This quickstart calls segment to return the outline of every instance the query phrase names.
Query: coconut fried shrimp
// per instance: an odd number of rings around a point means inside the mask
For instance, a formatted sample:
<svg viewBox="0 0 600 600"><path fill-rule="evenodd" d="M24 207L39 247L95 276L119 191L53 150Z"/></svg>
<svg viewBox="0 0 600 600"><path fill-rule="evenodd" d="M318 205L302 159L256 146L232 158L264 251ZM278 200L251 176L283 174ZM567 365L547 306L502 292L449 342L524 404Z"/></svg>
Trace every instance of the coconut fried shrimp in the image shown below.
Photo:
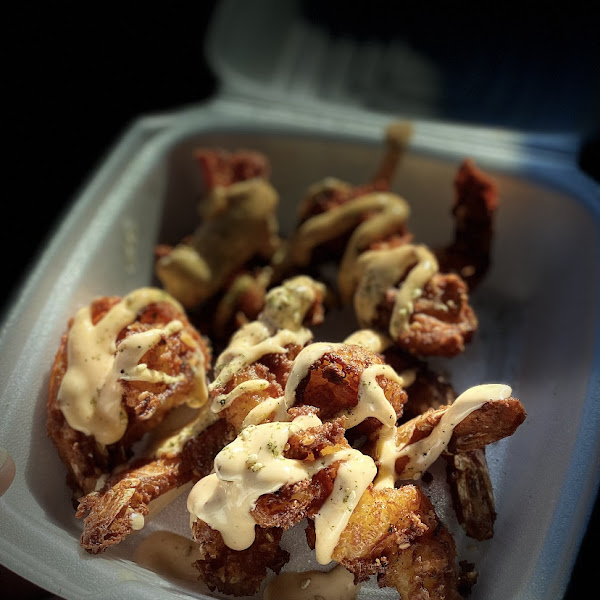
<svg viewBox="0 0 600 600"><path fill-rule="evenodd" d="M234 159L201 154L201 163L207 179L207 193L200 205L201 222L192 234L175 246L159 245L156 249L156 274L164 287L188 309L197 307L223 290L234 275L245 268L252 260L269 261L280 244L276 214L279 198L276 191L267 179L268 169L243 160L239 166Z"/></svg>
<svg viewBox="0 0 600 600"><path fill-rule="evenodd" d="M97 299L80 309L70 321L67 332L63 335L52 369L49 390L47 431L68 471L68 481L75 494L85 494L94 490L99 476L110 471L130 455L131 445L157 426L174 407L185 404L198 409L207 402L207 372L210 361L210 351L206 341L190 323L179 303L164 291L154 288L140 288L123 297L106 297Z"/></svg>
<svg viewBox="0 0 600 600"><path fill-rule="evenodd" d="M494 230L494 219L498 203L497 187L494 181L479 168L472 159L467 159L461 163L454 182L455 196L452 211L455 221L454 238L451 244L437 252L438 260L444 272L454 272L459 274L472 291L487 274L491 259L491 247Z"/></svg>

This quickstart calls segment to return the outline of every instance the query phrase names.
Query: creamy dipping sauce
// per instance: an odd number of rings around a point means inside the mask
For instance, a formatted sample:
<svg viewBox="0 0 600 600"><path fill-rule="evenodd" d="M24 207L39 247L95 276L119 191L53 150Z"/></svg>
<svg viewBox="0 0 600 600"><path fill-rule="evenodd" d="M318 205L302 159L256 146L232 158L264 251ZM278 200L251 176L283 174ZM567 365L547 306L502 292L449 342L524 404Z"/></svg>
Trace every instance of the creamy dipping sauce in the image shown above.
<svg viewBox="0 0 600 600"><path fill-rule="evenodd" d="M189 496L187 505L192 519L200 519L216 530L220 532L226 545L235 550L243 550L251 546L255 537L255 523L251 511L260 496L275 492L283 486L311 478L319 471L341 460L333 491L315 517L316 541L316 558L322 565L331 562L331 555L339 538L363 492L373 479L376 473L375 463L371 458L352 448L342 448L311 463L284 457L284 451L289 437L302 430L323 424L315 415L303 415L290 422L273 422L245 428L235 440L221 451L214 460L215 472L196 483Z"/></svg>
<svg viewBox="0 0 600 600"><path fill-rule="evenodd" d="M145 364L137 364L143 355L163 338L178 333L183 326L180 320L174 320L164 326L133 334L124 338L117 344L116 337L123 328L134 322L140 312L150 304L158 302L169 302L179 310L183 310L177 301L162 290L153 288L140 288L126 296L109 310L96 324L92 323L90 306L83 307L76 314L68 334L67 351L67 368L57 395L57 403L71 428L93 437L101 444L114 443L122 437L127 427L127 416L122 404L122 381L142 381L153 383L173 384L180 380L184 375L172 376L163 372L149 369Z"/></svg>
<svg viewBox="0 0 600 600"><path fill-rule="evenodd" d="M354 575L342 566L338 565L329 571L283 572L271 579L264 590L263 600L355 600L360 590L360 584L355 585L353 581Z"/></svg>

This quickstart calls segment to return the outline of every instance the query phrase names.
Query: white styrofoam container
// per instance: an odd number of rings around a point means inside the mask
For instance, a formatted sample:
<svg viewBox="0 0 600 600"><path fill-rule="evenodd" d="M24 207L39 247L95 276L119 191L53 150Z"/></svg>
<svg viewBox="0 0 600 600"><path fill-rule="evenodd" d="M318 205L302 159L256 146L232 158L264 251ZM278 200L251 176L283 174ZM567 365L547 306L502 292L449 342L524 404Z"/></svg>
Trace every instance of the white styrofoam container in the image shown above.
<svg viewBox="0 0 600 600"><path fill-rule="evenodd" d="M478 383L498 381L509 383L529 414L515 435L489 448L488 455L498 514L494 539L474 546L457 535L460 550L474 560L481 576L473 591L472 599L555 599L563 594L599 484L600 446L600 189L577 169L570 136L538 135L436 122L415 118L415 136L393 186L412 204L411 228L419 241L435 245L450 240L452 181L460 160L469 155L497 181L501 200L494 242L493 265L486 280L471 298L481 321L480 331L464 355L443 363L458 391ZM152 599L202 596L203 589L171 581L144 570L129 559L139 538L165 526L186 534L189 520L180 501L122 544L97 557L88 556L78 545L81 523L75 519L64 480L64 470L45 432L45 413L50 367L69 316L94 296L120 294L156 281L153 276L153 246L158 242L173 242L189 232L202 182L190 155L195 147L253 148L265 152L272 162L272 180L281 197L280 222L284 234L293 228L296 206L308 185L329 174L359 184L373 172L381 155L383 128L399 115L321 101L289 104L273 90L271 103L239 81L207 105L141 118L127 131L74 204L11 306L0 331L0 446L8 448L17 466L16 480L0 501L0 564L65 599L92 598ZM215 18L215 35L208 46L221 73L228 70L216 57L228 5ZM336 342L347 333L333 317L316 335ZM360 598L395 597L368 584ZM456 530L451 511L440 505L440 513Z"/></svg>

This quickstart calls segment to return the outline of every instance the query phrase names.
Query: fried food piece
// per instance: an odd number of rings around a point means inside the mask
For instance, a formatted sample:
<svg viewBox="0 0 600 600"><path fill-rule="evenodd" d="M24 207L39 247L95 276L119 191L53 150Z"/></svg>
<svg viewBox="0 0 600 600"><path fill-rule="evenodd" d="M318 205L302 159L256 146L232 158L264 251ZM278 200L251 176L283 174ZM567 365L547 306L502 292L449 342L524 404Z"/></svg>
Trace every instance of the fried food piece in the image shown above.
<svg viewBox="0 0 600 600"><path fill-rule="evenodd" d="M474 289L486 275L490 267L491 248L494 230L494 219L498 204L497 186L491 178L478 168L472 159L466 159L460 166L454 181L455 195L452 211L455 221L454 240L448 247L438 250L437 255L441 269L445 272L458 273L464 279L470 290Z"/></svg>
<svg viewBox="0 0 600 600"><path fill-rule="evenodd" d="M480 541L493 538L494 524L496 516L494 499L485 452L485 448L471 451L443 452L442 456L446 462L447 479L451 494L453 508L459 522L468 536ZM446 378L432 370L427 363L395 347L390 347L383 352L386 362L399 372L410 370L414 372L414 380L406 389L408 399L404 406L401 422L409 421L431 409L435 410L453 402L457 395L452 385Z"/></svg>
<svg viewBox="0 0 600 600"><path fill-rule="evenodd" d="M251 411L267 400L283 397L289 374L294 360L303 347L312 337L312 333L303 325L321 322L323 318L323 307L324 285L306 276L299 276L288 280L268 291L263 308L259 314L257 320L247 324L233 335L229 344L217 359L215 367L215 378L208 388L213 411L228 421L238 432L242 429L246 418ZM267 413L259 420L269 420L272 415Z"/></svg>
<svg viewBox="0 0 600 600"><path fill-rule="evenodd" d="M447 445L450 451L457 452L473 451L512 435L525 419L526 415L525 409L518 399L511 397L504 399L498 399L485 402L480 407L469 414L452 427L452 433ZM395 436L396 447L409 450L412 445L416 444L429 437L435 431L445 413L450 410L451 405L435 410L430 410L397 428ZM400 479L412 476L413 470L413 455L409 451L405 455L399 456L395 462L396 475ZM445 448L443 443L436 446L440 452ZM445 430L439 433L447 434Z"/></svg>
<svg viewBox="0 0 600 600"><path fill-rule="evenodd" d="M451 534L443 524L439 523L437 527L427 532L418 538L405 549L400 550L394 555L390 557L387 567L384 572L378 575L378 583L380 587L392 587L396 589L403 600L460 600L462 596L459 592L459 582L456 566L456 551L454 539Z"/></svg>
<svg viewBox="0 0 600 600"><path fill-rule="evenodd" d="M267 290L271 282L272 271L271 267L262 267L253 271L243 270L233 275L231 283L225 284L223 293L217 299L216 310L209 315L213 321L212 339L224 339L230 337L235 331L247 323L257 319L265 304Z"/></svg>
<svg viewBox="0 0 600 600"><path fill-rule="evenodd" d="M350 416L359 403L362 392L360 385L368 387L372 384L363 380L363 373L371 367L384 366L384 360L377 354L358 345L343 344L323 345L324 351L309 365L307 374L296 387L296 406L308 405L317 408L317 415L324 420L330 419L342 414ZM396 420L402 415L403 405L406 401L407 395L398 379L384 369L376 377L376 383L381 389L385 398L395 412ZM381 424L376 417L368 416L356 424L357 433L366 434L378 428Z"/></svg>
<svg viewBox="0 0 600 600"><path fill-rule="evenodd" d="M319 471L310 479L305 479L293 484L285 485L275 492L261 496L252 510L253 519L262 527L278 527L286 530L308 517L314 517L332 491L337 474L339 463L335 463ZM285 458L314 462L323 456L348 445L344 437L345 432L341 420L335 420L318 427L309 428L291 436L288 441L289 447L284 452Z"/></svg>
<svg viewBox="0 0 600 600"><path fill-rule="evenodd" d="M468 536L479 541L487 540L493 537L496 514L492 487L485 454L485 448L454 453L446 452L442 455L447 463L447 478L451 493L452 503L458 521Z"/></svg>
<svg viewBox="0 0 600 600"><path fill-rule="evenodd" d="M347 477L338 478L346 463L357 457L364 458L359 452L351 449L344 437L344 430L340 421L323 423L312 413L286 423L265 423L247 428L240 433L234 442L221 451L215 461L215 472L197 483L188 498L188 508L192 516L194 537L202 545L208 543L207 551L213 561L217 559L216 553L220 551L231 557L235 564L247 554L230 554L234 551L245 553L254 549L260 535L289 528L308 516L319 519L322 507L338 484L349 495L353 489L360 490L361 475L352 474L353 484L347 484ZM234 581L222 579L218 582L200 566L203 578L207 576L207 583L226 593L241 579L239 569L250 568L248 579L260 585L254 564L235 567L239 570L233 577ZM333 522L349 518L347 503L336 504L334 514L326 513ZM277 570L279 554L274 551L267 558L276 561L274 566L267 561L263 564ZM362 468L363 460L348 465L349 470ZM369 480L376 474L374 464L370 461L373 469L367 473ZM264 578L264 568L257 571Z"/></svg>
<svg viewBox="0 0 600 600"><path fill-rule="evenodd" d="M478 326L478 320L469 302L467 286L458 275L439 273L437 261L428 248L422 245L402 244L387 250L369 250L359 258L357 277L358 284L354 293L354 307L360 326L364 328L373 328L386 332L394 343L403 349L418 356L454 356L464 351L466 343L470 342Z"/></svg>
<svg viewBox="0 0 600 600"><path fill-rule="evenodd" d="M214 458L221 448L234 439L234 433L225 421L219 420L185 442L176 435L172 436L173 443L171 451L158 457L139 458L126 468L120 467L106 481L101 489L80 498L76 518L84 518L84 529L81 539L81 545L88 553L95 554L103 552L109 547L118 544L130 534L144 525L144 518L151 512L152 502L159 500L164 503L167 494L207 475L212 470Z"/></svg>
<svg viewBox="0 0 600 600"><path fill-rule="evenodd" d="M94 300L69 321L67 332L63 336L52 367L49 387L47 431L68 471L68 482L76 496L94 491L99 475L110 471L130 456L131 445L157 426L173 408L185 403L199 408L207 399L207 374L211 351L207 342L190 323L181 306L163 291L152 288L141 288L124 297L103 297Z"/></svg>
<svg viewBox="0 0 600 600"><path fill-rule="evenodd" d="M178 457L141 461L130 468L109 478L103 489L98 492L92 492L80 499L76 517L81 518L88 513L84 520L84 531L81 538L81 545L88 553L97 554L104 551L109 547L119 543L134 530L143 527L145 516L149 513L148 503L169 491L179 487L191 480L192 474L190 467Z"/></svg>
<svg viewBox="0 0 600 600"><path fill-rule="evenodd" d="M245 550L233 550L225 544L220 533L211 528L200 519L192 523L192 534L199 547L202 558L194 563L199 572L201 580L213 591L218 590L223 593L235 596L250 596L258 591L269 569L278 574L289 559L289 553L279 546L283 530L276 528L263 529L257 526L254 543Z"/></svg>
<svg viewBox="0 0 600 600"><path fill-rule="evenodd" d="M375 489L371 486L365 490L346 527L342 533L332 557L355 575L355 584L364 581L374 574L385 572L388 564L397 553L408 546L427 532L438 527L438 522L434 507L418 486L406 485L399 488L389 488Z"/></svg>
<svg viewBox="0 0 600 600"><path fill-rule="evenodd" d="M235 183L255 178L269 179L271 170L269 159L263 154L253 150L239 150L232 152L220 149L199 148L194 153L194 158L200 167L206 187L209 191L219 187L227 187Z"/></svg>
<svg viewBox="0 0 600 600"><path fill-rule="evenodd" d="M268 180L268 159L256 153L226 154L202 150L196 156L205 174L205 181L208 192L200 206L202 220L194 232L175 246L158 245L155 250L156 259L155 272L164 287L188 309L196 308L221 292L231 279L254 260L269 261L281 243L276 212L279 200L278 194Z"/></svg>
<svg viewBox="0 0 600 600"><path fill-rule="evenodd" d="M211 400L219 404L223 403L224 408L219 411L219 416L224 419L238 432L242 430L245 419L250 412L260 404L271 398L277 398L283 396L283 386L277 381L277 377L270 369L268 365L257 362L236 373L223 385L217 385L212 387L210 392ZM287 370L291 369L291 362L299 350L299 346L290 346L287 350L285 355L268 355L261 357L260 361L277 363L281 372L286 367L281 368L283 361L289 363ZM243 385L258 381L266 382L263 386ZM235 398L227 403L226 399L235 393Z"/></svg>
<svg viewBox="0 0 600 600"><path fill-rule="evenodd" d="M466 345L471 339L478 326L478 321L474 311L469 303L466 286L457 275L449 274L437 274L428 281L421 296L415 302L415 308L407 331L400 334L396 341L402 347L414 354L424 356L454 356L464 351Z"/></svg>

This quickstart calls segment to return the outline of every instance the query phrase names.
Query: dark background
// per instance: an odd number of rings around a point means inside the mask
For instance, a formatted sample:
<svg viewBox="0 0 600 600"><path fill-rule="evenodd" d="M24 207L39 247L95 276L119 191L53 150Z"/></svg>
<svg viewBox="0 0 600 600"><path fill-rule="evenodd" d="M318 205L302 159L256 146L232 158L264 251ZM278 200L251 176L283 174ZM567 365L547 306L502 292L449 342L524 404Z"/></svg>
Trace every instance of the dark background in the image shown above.
<svg viewBox="0 0 600 600"><path fill-rule="evenodd" d="M6 188L4 199L4 306L8 306L58 221L124 131L140 115L167 111L208 99L219 92L219 79L202 57L207 24L216 2L212 0L184 6L140 6L137 13L125 14L122 8L87 6L84 12L28 7L8 16L3 29L11 50L5 54L4 93L9 105L5 113ZM351 31L360 36L377 31L381 37L400 35L438 60L441 66L458 78L469 71L469 60L489 56L490 70L479 74L490 82L482 93L461 97L460 90L450 95L448 117L469 122L548 130L570 127L582 136L578 159L581 169L600 182L599 123L600 46L597 38L600 25L597 15L560 5L560 11L544 4L529 4L526 12L510 13L497 6L484 13L465 5L460 13L419 2L391 13L399 3L383 2L356 9L352 3L304 3L306 16L337 34ZM579 598L596 579L579 560L567 598ZM506 112L495 100L501 92L513 94L530 110ZM592 556L593 538L598 530L596 511L580 552L582 559ZM503 56L504 77L514 89L502 91L502 74L493 79L499 56ZM6 570L0 570L0 593L11 579Z"/></svg>

